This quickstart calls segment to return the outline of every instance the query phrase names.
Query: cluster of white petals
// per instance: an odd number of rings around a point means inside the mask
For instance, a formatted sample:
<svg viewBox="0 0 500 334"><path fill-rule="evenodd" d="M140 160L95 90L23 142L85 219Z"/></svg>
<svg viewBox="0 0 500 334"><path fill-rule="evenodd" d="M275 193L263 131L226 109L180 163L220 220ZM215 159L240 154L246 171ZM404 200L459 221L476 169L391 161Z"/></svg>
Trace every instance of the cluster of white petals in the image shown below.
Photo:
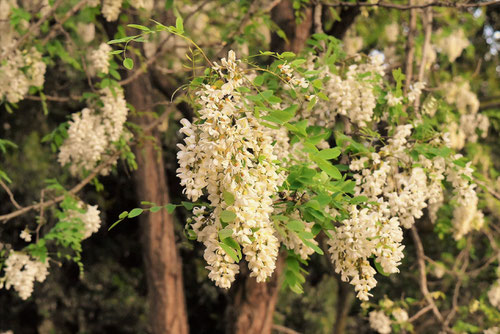
<svg viewBox="0 0 500 334"><path fill-rule="evenodd" d="M500 310L500 279L496 281L487 293L488 299L491 305L492 305Z"/></svg>
<svg viewBox="0 0 500 334"><path fill-rule="evenodd" d="M204 256L207 261L210 272L209 276L219 287L228 288L237 272L237 266L221 247L218 238L218 231L222 230L221 213L230 211L235 216L225 228L232 230L232 236L241 246L252 275L259 282L265 281L274 271L279 245L270 217L273 211L273 196L285 177L272 161L276 159L273 144L274 138L242 103L240 93L236 90L243 84L243 74L234 52L230 51L227 59L221 59L221 65L215 63L214 69L223 81L220 87L206 85L197 94L201 108L191 124L187 119L180 120L183 126L180 132L185 135L184 144L178 144L179 149L178 156L179 166L177 173L187 197L194 201L206 195L212 207L211 213L198 212L193 226L199 241L204 243L206 247ZM224 193L232 194L235 202L228 204L224 199Z"/></svg>
<svg viewBox="0 0 500 334"><path fill-rule="evenodd" d="M470 43L468 39L466 38L463 30L460 29L453 32L449 35L438 40L437 47L440 52L446 54L448 58L451 63L455 61L461 54L465 48L469 46Z"/></svg>
<svg viewBox="0 0 500 334"><path fill-rule="evenodd" d="M387 334L391 333L391 322L390 318L382 311L380 310L378 311L374 311L370 312L369 317L369 319L370 327L376 331L381 334Z"/></svg>
<svg viewBox="0 0 500 334"><path fill-rule="evenodd" d="M154 0L133 0L129 3L134 7L140 9L145 9L146 11L150 11L154 8L155 2Z"/></svg>
<svg viewBox="0 0 500 334"><path fill-rule="evenodd" d="M13 50L9 45L4 48L0 48L0 55L4 60L0 66L0 98L5 99L11 103L16 103L23 99L28 92L30 86L38 87L43 86L46 69L46 65L42 60L42 55L34 48L22 51L17 50Z"/></svg>
<svg viewBox="0 0 500 334"><path fill-rule="evenodd" d="M460 114L458 122L453 121L449 124L448 129L450 136L450 144L452 148L459 150L463 148L467 142L476 142L479 138L476 130L481 130L481 137L485 138L487 136L489 125L488 117L482 114L478 113L480 104L476 95L471 90L468 82L455 79L454 81L444 84L442 89L445 94L445 99L448 103L456 106Z"/></svg>
<svg viewBox="0 0 500 334"><path fill-rule="evenodd" d="M103 0L102 4L102 8L101 12L104 17L108 22L112 22L117 20L120 13L123 0Z"/></svg>
<svg viewBox="0 0 500 334"><path fill-rule="evenodd" d="M483 331L484 334L500 334L500 327L492 327Z"/></svg>
<svg viewBox="0 0 500 334"><path fill-rule="evenodd" d="M454 189L454 195L452 199L456 204L453 214L452 223L454 227L454 237L458 240L468 233L473 230L478 230L484 225L484 219L482 211L478 210L478 198L475 189L476 185L469 181L472 177L473 170L470 167L471 162L468 162L465 167L453 166L448 166L446 171L447 175L447 181L449 181ZM453 158L458 159L462 157L461 155L457 155Z"/></svg>
<svg viewBox="0 0 500 334"><path fill-rule="evenodd" d="M328 241L332 261L335 266L335 271L340 274L343 281L348 281L355 286L355 290L359 299L366 300L371 296L369 292L377 283L374 277L376 272L370 264L368 259L373 255L386 274L399 272L398 267L401 262L404 246L400 244L404 236L396 218L388 219L389 209L385 203L378 206L372 205L366 208L360 209L353 205L349 210L350 218L342 221L333 234L333 238Z"/></svg>
<svg viewBox="0 0 500 334"><path fill-rule="evenodd" d="M282 229L281 233L276 233L279 240L287 249L292 250L302 259L306 260L310 258L308 257L314 253L313 249L307 245L303 241L296 232L288 230L288 234L286 229ZM301 218L298 210L296 210L287 216L292 220L296 220L301 222L304 226L304 230L306 233L310 233L313 225L313 223L303 221ZM308 241L315 245L318 245L317 241L313 239L309 239ZM280 213L278 210L276 213Z"/></svg>
<svg viewBox="0 0 500 334"><path fill-rule="evenodd" d="M110 51L111 53L112 49L110 45L106 43L101 43L98 49L92 51L89 56L90 65L90 69L93 75L94 75L100 72L107 74L109 71L109 62L111 58Z"/></svg>
<svg viewBox="0 0 500 334"><path fill-rule="evenodd" d="M408 321L409 317L407 311L401 308L395 308L392 312L392 316L395 318L396 322L401 323Z"/></svg>
<svg viewBox="0 0 500 334"><path fill-rule="evenodd" d="M49 262L47 258L44 262L32 259L29 255L18 252L11 252L5 262L4 275L0 280L0 287L5 286L6 289L13 287L20 297L24 300L28 299L32 294L35 280L42 283L46 278L48 273Z"/></svg>
<svg viewBox="0 0 500 334"><path fill-rule="evenodd" d="M319 69L321 78L325 80L324 85L324 90L330 101L319 100L315 107L310 112L317 125L328 127L332 127L335 123L335 119L337 115L342 115L350 119L351 122L362 127L373 120L373 113L376 106L376 97L374 88L380 80L378 76L384 76L383 56L379 55L370 56L369 62L362 64L354 64L349 67L344 77L331 73L328 67ZM304 111L304 117L308 117L308 111Z"/></svg>
<svg viewBox="0 0 500 334"><path fill-rule="evenodd" d="M113 150L111 144L119 139L123 132L128 111L122 90L117 88L113 90L107 88L101 91L101 101L104 103L100 110L87 108L83 109L80 113L76 113L72 115L72 120L69 122L68 137L62 144L58 157L58 161L63 166L70 163L70 172L74 175L78 175L83 169L88 171L92 169L108 154ZM101 170L101 174L105 175L109 172L109 168Z"/></svg>
<svg viewBox="0 0 500 334"><path fill-rule="evenodd" d="M81 210L85 207L86 211L83 213L72 209L69 213L69 217L72 221L76 221L82 224L83 239L87 239L89 237L94 233L98 231L101 225L100 212L97 205L91 206L93 205L87 205L85 206L83 202L79 202L78 205Z"/></svg>

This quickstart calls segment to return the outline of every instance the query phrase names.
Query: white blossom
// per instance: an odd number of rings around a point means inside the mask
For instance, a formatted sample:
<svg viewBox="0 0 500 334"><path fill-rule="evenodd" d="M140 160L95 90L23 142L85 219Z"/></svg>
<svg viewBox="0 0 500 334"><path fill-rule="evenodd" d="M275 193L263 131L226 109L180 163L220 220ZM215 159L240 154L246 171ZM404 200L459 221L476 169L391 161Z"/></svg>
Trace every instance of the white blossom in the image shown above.
<svg viewBox="0 0 500 334"><path fill-rule="evenodd" d="M101 12L104 17L108 22L112 22L117 20L121 10L122 2L124 0L103 0L102 8Z"/></svg>
<svg viewBox="0 0 500 334"><path fill-rule="evenodd" d="M383 311L372 311L369 315L369 319L370 327L378 332L378 333L383 334L387 334L391 333L391 321L389 317L385 315Z"/></svg>
<svg viewBox="0 0 500 334"><path fill-rule="evenodd" d="M91 66L91 71L94 75L100 72L107 74L109 71L109 62L111 58L110 53L112 49L111 46L106 43L101 43L98 49L91 51L89 58Z"/></svg>
<svg viewBox="0 0 500 334"><path fill-rule="evenodd" d="M49 261L47 259L43 262L31 259L30 256L19 252L11 252L5 262L4 275L0 280L7 290L12 286L23 300L29 299L33 291L34 281L43 282L48 274Z"/></svg>

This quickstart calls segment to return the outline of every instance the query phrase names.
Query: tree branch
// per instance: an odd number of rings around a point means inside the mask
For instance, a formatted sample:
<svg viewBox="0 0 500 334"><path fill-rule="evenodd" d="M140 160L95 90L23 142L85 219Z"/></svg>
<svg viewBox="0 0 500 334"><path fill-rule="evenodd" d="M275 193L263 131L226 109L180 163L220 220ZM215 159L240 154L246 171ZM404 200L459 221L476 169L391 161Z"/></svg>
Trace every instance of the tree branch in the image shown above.
<svg viewBox="0 0 500 334"><path fill-rule="evenodd" d="M413 71L413 65L415 49L415 40L414 42L416 32L417 20L416 10L411 8L410 13L410 18L408 36L406 47L406 51L405 72L406 80L404 90L405 95L407 94L410 87L412 81ZM409 0L409 4L412 5L415 0Z"/></svg>
<svg viewBox="0 0 500 334"><path fill-rule="evenodd" d="M459 3L447 2L433 1L426 4L414 4L404 5L381 1L372 3L370 2L342 2L330 3L320 2L322 5L330 7L377 7L393 9L404 10L421 9L431 7L438 7L461 8L481 7L500 4L500 0L493 0L491 1L487 1L475 3Z"/></svg>
<svg viewBox="0 0 500 334"><path fill-rule="evenodd" d="M419 281L420 289L425 298L427 302L430 306L435 316L441 323L444 321L443 317L437 307L428 289L426 271L425 260L424 262L425 256L423 246L415 226L411 228L412 237L414 241L417 253L417 260L419 268Z"/></svg>
<svg viewBox="0 0 500 334"><path fill-rule="evenodd" d="M13 194L6 184L0 179L0 185L7 193L10 199L10 200L14 206L18 209L22 209L22 207L18 204L13 195Z"/></svg>

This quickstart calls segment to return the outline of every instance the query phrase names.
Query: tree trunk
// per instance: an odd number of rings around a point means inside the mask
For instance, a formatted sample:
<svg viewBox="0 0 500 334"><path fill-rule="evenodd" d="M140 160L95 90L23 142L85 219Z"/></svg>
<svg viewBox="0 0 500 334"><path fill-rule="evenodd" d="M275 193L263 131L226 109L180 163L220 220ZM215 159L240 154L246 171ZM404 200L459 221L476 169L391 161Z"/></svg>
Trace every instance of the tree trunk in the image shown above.
<svg viewBox="0 0 500 334"><path fill-rule="evenodd" d="M148 285L148 297L151 332L155 334L185 334L189 332L185 302L181 259L176 244L173 217L164 210L154 213L146 213L141 216L143 254ZM138 198L159 204L165 204L169 202L168 186L164 170L161 147L161 138L154 129L147 133L143 136L152 136L156 141L147 140L135 148L138 170L134 173ZM152 105L152 90L148 75L143 75L127 86L127 101L133 105L137 111L144 111ZM153 119L149 116L141 116L134 120L140 125L149 124Z"/></svg>
<svg viewBox="0 0 500 334"><path fill-rule="evenodd" d="M226 334L270 334L272 329L273 320L273 316L280 286L280 280L284 262L284 257L281 253L278 258L275 271L269 281L265 283L257 283L254 277L249 277L248 268L245 267L246 263L242 264L242 272L231 292L230 296L231 300L226 312L227 325Z"/></svg>
<svg viewBox="0 0 500 334"><path fill-rule="evenodd" d="M311 6L301 10L303 14L301 22L297 24L295 18L295 11L293 8L292 1L288 0L282 0L278 5L274 7L271 13L272 20L285 32L288 42L274 33L272 33L270 51L278 52L291 51L298 54L304 47L308 38L309 38L312 30L313 18L313 12Z"/></svg>

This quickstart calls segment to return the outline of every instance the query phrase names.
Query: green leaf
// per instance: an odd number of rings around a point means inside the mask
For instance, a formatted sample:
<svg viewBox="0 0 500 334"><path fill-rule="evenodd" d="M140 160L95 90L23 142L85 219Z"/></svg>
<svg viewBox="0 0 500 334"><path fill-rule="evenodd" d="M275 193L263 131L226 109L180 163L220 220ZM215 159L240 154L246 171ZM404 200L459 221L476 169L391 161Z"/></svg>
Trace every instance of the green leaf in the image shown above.
<svg viewBox="0 0 500 334"><path fill-rule="evenodd" d="M264 82L264 76L262 75L257 76L254 80L253 83L256 86L261 86Z"/></svg>
<svg viewBox="0 0 500 334"><path fill-rule="evenodd" d="M221 229L218 234L219 234L220 241L221 240L223 240L232 236L233 234L233 230L228 228L223 228L225 229Z"/></svg>
<svg viewBox="0 0 500 334"><path fill-rule="evenodd" d="M179 32L180 33L182 34L184 32L183 21L182 17L180 16L178 16L176 20L176 28Z"/></svg>
<svg viewBox="0 0 500 334"><path fill-rule="evenodd" d="M227 191L225 191L224 190L223 195L224 200L228 206L230 206L234 204L235 200L235 198L233 194Z"/></svg>
<svg viewBox="0 0 500 334"><path fill-rule="evenodd" d="M165 206L164 204L164 207L167 211L169 214L172 214L176 208L177 206L178 205L170 204L166 204Z"/></svg>
<svg viewBox="0 0 500 334"><path fill-rule="evenodd" d="M159 211L163 208L160 206L154 206L150 208L150 212L154 213Z"/></svg>
<svg viewBox="0 0 500 334"><path fill-rule="evenodd" d="M126 26L137 29L144 31L150 31L150 29L148 27L140 25L134 24L129 24Z"/></svg>
<svg viewBox="0 0 500 334"><path fill-rule="evenodd" d="M240 261L239 260L237 254L237 253L234 249L227 245L223 243L219 243L219 244L221 247L226 253L228 255L236 262Z"/></svg>
<svg viewBox="0 0 500 334"><path fill-rule="evenodd" d="M119 219L123 219L127 217L128 215L128 211L126 211L122 212L119 216Z"/></svg>
<svg viewBox="0 0 500 334"><path fill-rule="evenodd" d="M129 36L117 39L114 39L107 42L107 44L112 44L125 43L132 40L133 39L139 36L140 35L135 35L137 36Z"/></svg>
<svg viewBox="0 0 500 334"><path fill-rule="evenodd" d="M126 69L130 70L133 69L134 65L133 59L131 58L125 58L123 61L123 65Z"/></svg>
<svg viewBox="0 0 500 334"><path fill-rule="evenodd" d="M133 218L138 216L142 214L144 210L141 208L135 208L131 210L128 214L128 218Z"/></svg>
<svg viewBox="0 0 500 334"><path fill-rule="evenodd" d="M108 53L112 55L120 54L124 52L124 50L115 50Z"/></svg>
<svg viewBox="0 0 500 334"><path fill-rule="evenodd" d="M191 202L182 201L181 204L188 210L192 210L195 204Z"/></svg>
<svg viewBox="0 0 500 334"><path fill-rule="evenodd" d="M291 230L296 232L300 232L304 231L305 228L304 223L298 220L290 220L286 225L287 228Z"/></svg>
<svg viewBox="0 0 500 334"><path fill-rule="evenodd" d="M237 217L235 213L231 211L225 210L221 213L220 218L223 222L224 222L228 223L234 221L236 218Z"/></svg>
<svg viewBox="0 0 500 334"><path fill-rule="evenodd" d="M307 240L303 239L302 240L304 243L306 245L312 249L317 253L321 255L324 255L324 252L315 244Z"/></svg>
<svg viewBox="0 0 500 334"><path fill-rule="evenodd" d="M341 179L342 177L340 171L334 166L326 160L323 159L318 157L314 156L312 160L317 164L319 168L325 172L330 176L335 179Z"/></svg>
<svg viewBox="0 0 500 334"><path fill-rule="evenodd" d="M318 157L327 160L329 160L337 158L339 156L341 152L339 148L337 147L333 148L331 148L322 150L317 154L315 155Z"/></svg>

